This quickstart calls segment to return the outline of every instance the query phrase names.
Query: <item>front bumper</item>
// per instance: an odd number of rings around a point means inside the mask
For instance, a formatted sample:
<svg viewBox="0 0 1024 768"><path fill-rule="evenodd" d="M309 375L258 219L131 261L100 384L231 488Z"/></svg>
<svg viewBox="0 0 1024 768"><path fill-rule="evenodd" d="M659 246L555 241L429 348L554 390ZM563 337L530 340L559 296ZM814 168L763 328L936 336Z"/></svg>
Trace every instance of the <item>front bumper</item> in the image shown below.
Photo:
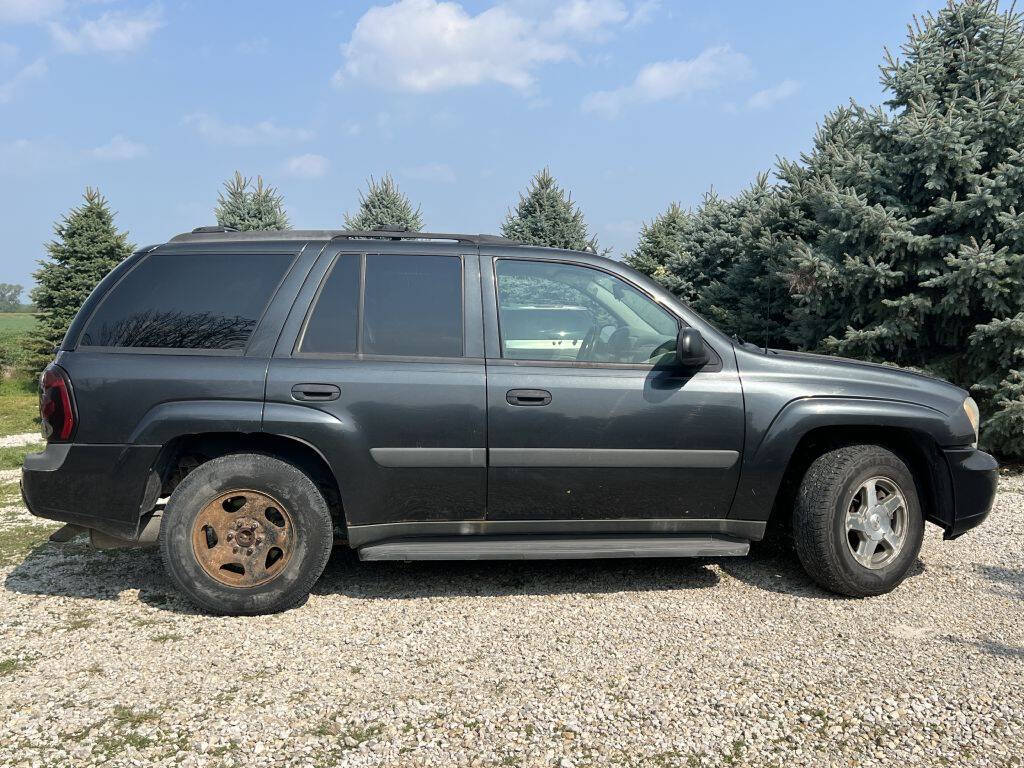
<svg viewBox="0 0 1024 768"><path fill-rule="evenodd" d="M43 452L26 455L22 471L21 488L23 498L29 511L38 517L76 524L121 538L132 539L138 535L141 517L159 480L151 469L160 451L160 446L112 445L97 445L50 443Z"/></svg>
<svg viewBox="0 0 1024 768"><path fill-rule="evenodd" d="M943 451L949 470L952 487L952 521L946 527L944 538L952 539L981 524L989 515L995 497L998 481L998 464L992 456L975 448L944 449Z"/></svg>

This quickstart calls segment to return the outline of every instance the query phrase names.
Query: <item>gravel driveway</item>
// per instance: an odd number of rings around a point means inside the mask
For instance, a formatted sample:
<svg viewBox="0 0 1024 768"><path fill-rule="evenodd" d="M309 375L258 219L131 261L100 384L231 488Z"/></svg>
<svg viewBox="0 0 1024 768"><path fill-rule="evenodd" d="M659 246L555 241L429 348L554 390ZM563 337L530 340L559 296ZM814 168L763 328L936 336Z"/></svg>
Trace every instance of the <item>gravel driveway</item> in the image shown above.
<svg viewBox="0 0 1024 768"><path fill-rule="evenodd" d="M36 546L0 569L0 765L343 765L622 766L773 765L1024 765L1024 477L1004 478L995 511L985 527L947 544L931 526L915 574L892 595L861 601L836 599L815 588L790 556L763 549L750 558L718 561L630 561L416 564L361 563L339 550L307 605L283 615L259 618L215 618L198 615L172 592L154 551L91 552L82 544ZM4 531L38 531L22 509L11 507L0 516Z"/></svg>

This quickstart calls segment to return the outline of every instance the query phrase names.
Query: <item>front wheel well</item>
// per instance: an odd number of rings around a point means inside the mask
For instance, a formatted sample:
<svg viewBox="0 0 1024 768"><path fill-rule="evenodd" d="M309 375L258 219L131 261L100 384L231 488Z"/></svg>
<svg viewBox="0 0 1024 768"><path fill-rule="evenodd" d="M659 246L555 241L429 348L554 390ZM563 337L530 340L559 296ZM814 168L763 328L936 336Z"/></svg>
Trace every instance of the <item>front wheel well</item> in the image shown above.
<svg viewBox="0 0 1024 768"><path fill-rule="evenodd" d="M308 444L293 438L267 433L228 433L216 432L182 435L165 444L155 465L155 472L160 482L160 497L168 497L188 473L207 461L234 453L257 453L269 455L294 465L311 478L324 495L337 529L344 526L344 514L339 483L328 463L321 454Z"/></svg>
<svg viewBox="0 0 1024 768"><path fill-rule="evenodd" d="M925 433L903 428L849 426L829 426L810 430L802 437L791 455L773 505L769 526L773 533L788 532L791 521L794 500L801 481L811 463L825 452L844 445L861 444L879 445L893 452L907 464L914 478L925 519L946 528L952 524L952 488L948 468L935 440Z"/></svg>

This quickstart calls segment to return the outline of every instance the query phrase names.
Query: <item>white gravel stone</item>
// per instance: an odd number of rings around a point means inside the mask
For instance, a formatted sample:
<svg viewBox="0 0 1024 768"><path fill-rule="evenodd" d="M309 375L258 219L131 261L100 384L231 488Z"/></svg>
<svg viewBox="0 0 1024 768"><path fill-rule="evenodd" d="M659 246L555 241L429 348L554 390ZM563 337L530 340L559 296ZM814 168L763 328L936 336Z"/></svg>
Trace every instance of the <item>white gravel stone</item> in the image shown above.
<svg viewBox="0 0 1024 768"><path fill-rule="evenodd" d="M4 436L0 436L0 448L7 447L18 447L35 443L40 443L42 439L39 432L31 432Z"/></svg>
<svg viewBox="0 0 1024 768"><path fill-rule="evenodd" d="M1005 477L992 516L982 527L951 543L929 526L920 562L907 582L890 595L866 600L839 599L816 588L789 553L762 547L746 559L505 563L362 563L338 550L307 604L277 617L230 618L202 616L174 592L154 551L94 552L81 543L39 546L21 561L0 569L0 766L559 766L757 766L1024 765L1024 477ZM16 507L0 515L0 525L22 525L32 518Z"/></svg>

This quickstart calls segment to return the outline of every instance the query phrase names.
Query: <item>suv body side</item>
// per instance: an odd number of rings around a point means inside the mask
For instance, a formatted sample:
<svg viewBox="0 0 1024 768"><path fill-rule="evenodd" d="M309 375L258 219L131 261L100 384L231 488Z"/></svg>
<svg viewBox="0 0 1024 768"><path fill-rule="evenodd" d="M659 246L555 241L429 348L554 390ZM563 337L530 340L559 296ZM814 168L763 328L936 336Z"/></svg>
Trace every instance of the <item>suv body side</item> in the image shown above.
<svg viewBox="0 0 1024 768"><path fill-rule="evenodd" d="M211 238L208 242L175 242L140 251L105 277L72 325L55 361L68 372L80 411L76 435L26 459L23 489L32 512L132 540L157 498L174 484L176 441L195 436L275 436L315 453L334 477L351 546L395 536L497 533L712 532L759 539L793 459L809 436L826 429L891 429L919 445L930 479L926 514L953 536L985 519L995 489L994 461L970 447L975 433L961 407L966 393L944 382L884 367L801 355L768 354L737 345L661 287L629 268L594 255L548 249L393 240L316 239L239 240ZM556 262L604 272L638 290L683 324L699 329L712 353L711 365L689 374L653 365L557 364L503 358L495 265L501 261ZM150 255L182 256L277 254L289 261L243 348L228 350L111 348L79 346L84 327L114 286ZM299 343L312 305L332 267L344 256L360 260L359 295L364 297L367 259L378 254L444 256L460 261L463 353L443 358L356 353L306 354ZM521 407L509 399L516 390L547 390L552 400L542 407Z"/></svg>

